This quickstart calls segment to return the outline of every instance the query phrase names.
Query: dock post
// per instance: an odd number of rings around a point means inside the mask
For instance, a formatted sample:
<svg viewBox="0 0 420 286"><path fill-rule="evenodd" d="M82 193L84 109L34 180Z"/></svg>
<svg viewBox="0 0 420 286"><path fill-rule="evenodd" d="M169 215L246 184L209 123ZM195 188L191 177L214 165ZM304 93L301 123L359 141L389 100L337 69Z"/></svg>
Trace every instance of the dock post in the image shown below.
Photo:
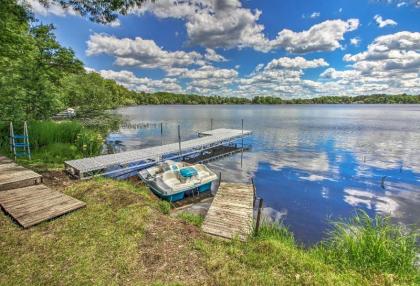
<svg viewBox="0 0 420 286"><path fill-rule="evenodd" d="M243 142L244 128L244 119L241 120L242 124L242 133L241 137L242 141L242 150L243 148Z"/></svg>
<svg viewBox="0 0 420 286"><path fill-rule="evenodd" d="M241 169L243 166L243 150L244 144L243 140L244 132L244 119L241 119L241 127L242 125L241 130L242 128L241 135Z"/></svg>
<svg viewBox="0 0 420 286"><path fill-rule="evenodd" d="M163 122L160 123L160 128L161 142L161 147L163 144Z"/></svg>
<svg viewBox="0 0 420 286"><path fill-rule="evenodd" d="M219 175L219 185L218 186L220 187L222 177L222 173L220 170Z"/></svg>
<svg viewBox="0 0 420 286"><path fill-rule="evenodd" d="M211 127L210 125L210 130L213 130L213 118L211 118L211 125L210 123Z"/></svg>
<svg viewBox="0 0 420 286"><path fill-rule="evenodd" d="M178 137L179 149L179 153L180 157L182 157L181 144L181 136L180 129L180 125L178 125ZM181 159L182 161L182 158Z"/></svg>
<svg viewBox="0 0 420 286"><path fill-rule="evenodd" d="M251 178L251 181L253 189L253 208L255 207L256 195L256 186L255 188L254 178Z"/></svg>
<svg viewBox="0 0 420 286"><path fill-rule="evenodd" d="M259 204L257 214L257 216L255 230L255 236L259 235L258 234L259 228L260 226L261 212L263 204L263 199L261 198L259 198Z"/></svg>

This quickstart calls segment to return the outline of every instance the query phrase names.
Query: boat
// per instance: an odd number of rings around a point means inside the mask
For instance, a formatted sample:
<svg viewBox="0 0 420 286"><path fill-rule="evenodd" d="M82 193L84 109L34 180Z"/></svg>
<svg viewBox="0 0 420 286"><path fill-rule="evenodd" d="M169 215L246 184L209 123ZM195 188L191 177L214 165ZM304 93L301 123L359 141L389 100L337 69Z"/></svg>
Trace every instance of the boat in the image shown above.
<svg viewBox="0 0 420 286"><path fill-rule="evenodd" d="M213 182L218 179L217 175L204 165L202 164L191 164L184 162L176 162L168 160L160 164L140 171L138 174L140 178L155 194L161 198L172 202L184 199L186 193L203 192L210 191L212 183Z"/></svg>

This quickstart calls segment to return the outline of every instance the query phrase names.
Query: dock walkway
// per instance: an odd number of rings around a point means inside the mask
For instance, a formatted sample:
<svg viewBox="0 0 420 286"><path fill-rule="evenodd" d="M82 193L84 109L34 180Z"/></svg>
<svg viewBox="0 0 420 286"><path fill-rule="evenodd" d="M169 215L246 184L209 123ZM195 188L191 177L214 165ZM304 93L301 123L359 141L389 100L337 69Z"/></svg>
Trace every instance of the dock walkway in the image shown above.
<svg viewBox="0 0 420 286"><path fill-rule="evenodd" d="M226 183L222 182L206 215L202 228L205 233L223 238L230 239L237 237L241 240L245 240L252 231L253 221L253 201L254 197L252 185L248 184Z"/></svg>
<svg viewBox="0 0 420 286"><path fill-rule="evenodd" d="M52 190L42 184L42 176L32 171L18 165L4 157L0 157L0 207L24 228L32 226L39 223L56 217L85 206L85 203L57 191Z"/></svg>
<svg viewBox="0 0 420 286"><path fill-rule="evenodd" d="M134 169L137 167L140 169L143 163L144 166L159 162L167 155L175 154L171 159L181 158L192 153L204 150L232 142L249 135L253 132L247 130L229 129L222 128L198 133L201 137L177 143L179 142L169 144L113 154L103 155L89 158L67 161L65 163L66 170L74 176L80 179L89 178L97 174L108 175L111 168L119 167L123 169L128 168ZM181 155L179 152L181 148Z"/></svg>

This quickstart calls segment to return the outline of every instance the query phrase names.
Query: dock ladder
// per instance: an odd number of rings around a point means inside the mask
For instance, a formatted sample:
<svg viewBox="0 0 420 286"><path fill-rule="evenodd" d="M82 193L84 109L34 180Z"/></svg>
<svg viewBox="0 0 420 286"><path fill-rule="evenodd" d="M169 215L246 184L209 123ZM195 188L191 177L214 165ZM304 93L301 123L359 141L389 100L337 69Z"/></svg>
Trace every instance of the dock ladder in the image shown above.
<svg viewBox="0 0 420 286"><path fill-rule="evenodd" d="M28 157L29 160L31 160L31 154L30 147L28 130L26 121L24 121L23 135L15 134L14 131L13 124L14 123L10 122L10 150L14 155L15 160L19 157Z"/></svg>

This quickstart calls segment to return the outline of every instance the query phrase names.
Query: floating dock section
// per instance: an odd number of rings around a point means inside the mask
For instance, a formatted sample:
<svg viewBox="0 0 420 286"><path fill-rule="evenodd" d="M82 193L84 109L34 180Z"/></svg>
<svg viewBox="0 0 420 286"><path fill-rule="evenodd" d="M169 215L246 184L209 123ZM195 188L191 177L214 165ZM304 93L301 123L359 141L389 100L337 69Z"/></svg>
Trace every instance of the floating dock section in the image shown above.
<svg viewBox="0 0 420 286"><path fill-rule="evenodd" d="M85 203L57 191L52 190L42 184L42 176L32 171L18 165L12 162L8 159L4 157L0 157L0 207L24 228L32 226L39 223L56 217L85 206Z"/></svg>
<svg viewBox="0 0 420 286"><path fill-rule="evenodd" d="M253 186L250 184L224 183L222 181L206 216L202 228L205 233L215 236L227 239L231 239L236 237L244 241L251 234L253 226L253 209L254 195Z"/></svg>
<svg viewBox="0 0 420 286"><path fill-rule="evenodd" d="M171 159L175 160L190 156L215 147L230 143L250 135L252 132L247 130L229 129L222 128L203 132L199 132L199 138L158 146L120 153L104 155L76 160L66 161L65 166L66 171L75 177L81 179L91 178L96 175L107 175L120 174L125 171L127 172L139 170L143 168L148 167L165 160Z"/></svg>

